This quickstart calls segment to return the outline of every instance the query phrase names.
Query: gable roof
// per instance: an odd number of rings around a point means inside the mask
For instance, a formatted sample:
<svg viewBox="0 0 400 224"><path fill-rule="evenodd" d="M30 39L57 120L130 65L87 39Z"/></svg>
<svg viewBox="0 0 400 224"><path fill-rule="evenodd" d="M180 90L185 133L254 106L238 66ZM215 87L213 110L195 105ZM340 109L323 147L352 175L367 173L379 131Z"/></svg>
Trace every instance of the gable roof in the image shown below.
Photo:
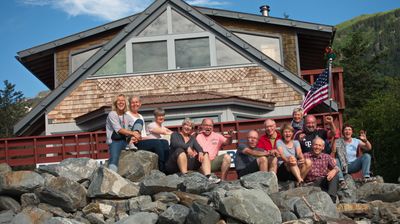
<svg viewBox="0 0 400 224"><path fill-rule="evenodd" d="M324 64L322 57L317 58L325 48L332 40L336 29L332 26L320 24L273 17L267 17L260 15L251 14L219 9L200 7L193 7L202 13L213 18L234 19L241 21L256 22L261 24L285 27L295 30L298 36L300 63L302 69L320 69ZM91 37L108 32L118 31L137 18L141 13L133 15L99 26L62 38L21 51L17 53L16 59L21 63L34 75L46 85L50 89L54 89L54 62L53 55L57 48Z"/></svg>
<svg viewBox="0 0 400 224"><path fill-rule="evenodd" d="M270 72L285 82L299 92L303 93L309 90L310 86L307 82L289 71L279 64L261 52L226 29L218 24L210 18L181 0L155 0L148 8L138 15L127 25L110 41L106 44L75 71L59 86L55 89L38 105L25 117L14 126L14 134L21 135L28 129L30 124L37 121L44 113L49 112L91 74L93 74L118 52L131 36L138 34L141 31L140 28L145 27L163 12L169 3L175 9L180 11L191 19L196 21L204 26L224 43L241 54L249 60L257 64ZM334 109L337 110L337 104L333 102Z"/></svg>

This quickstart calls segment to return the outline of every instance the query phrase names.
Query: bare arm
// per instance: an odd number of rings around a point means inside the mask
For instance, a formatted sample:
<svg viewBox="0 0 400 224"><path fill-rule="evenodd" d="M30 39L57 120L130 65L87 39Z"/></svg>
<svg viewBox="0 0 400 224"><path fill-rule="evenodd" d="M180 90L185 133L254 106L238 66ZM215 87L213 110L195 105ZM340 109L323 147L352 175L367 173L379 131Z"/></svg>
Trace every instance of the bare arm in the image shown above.
<svg viewBox="0 0 400 224"><path fill-rule="evenodd" d="M332 116L326 116L325 119L326 123L330 126L330 130L328 131L327 136L329 139L334 138L336 134L336 127Z"/></svg>
<svg viewBox="0 0 400 224"><path fill-rule="evenodd" d="M259 151L253 150L247 147L244 149L243 149L242 153L248 155L250 155L256 157L268 156L270 154L266 151Z"/></svg>
<svg viewBox="0 0 400 224"><path fill-rule="evenodd" d="M360 130L360 135L359 137L361 141L360 142L360 146L361 148L369 151L372 150L372 146L370 142L368 140L366 136L366 132L362 130L361 132Z"/></svg>

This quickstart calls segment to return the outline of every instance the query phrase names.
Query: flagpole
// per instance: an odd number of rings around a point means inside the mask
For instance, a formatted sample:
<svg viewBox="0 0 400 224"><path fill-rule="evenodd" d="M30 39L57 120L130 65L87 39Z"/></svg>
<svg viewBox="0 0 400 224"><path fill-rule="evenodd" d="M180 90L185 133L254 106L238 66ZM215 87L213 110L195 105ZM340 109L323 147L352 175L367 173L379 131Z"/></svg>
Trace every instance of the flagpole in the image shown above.
<svg viewBox="0 0 400 224"><path fill-rule="evenodd" d="M331 116L332 114L332 87L331 89L332 81L332 61L333 61L332 57L329 57L328 64L328 72L329 76L328 89L329 108L329 112Z"/></svg>

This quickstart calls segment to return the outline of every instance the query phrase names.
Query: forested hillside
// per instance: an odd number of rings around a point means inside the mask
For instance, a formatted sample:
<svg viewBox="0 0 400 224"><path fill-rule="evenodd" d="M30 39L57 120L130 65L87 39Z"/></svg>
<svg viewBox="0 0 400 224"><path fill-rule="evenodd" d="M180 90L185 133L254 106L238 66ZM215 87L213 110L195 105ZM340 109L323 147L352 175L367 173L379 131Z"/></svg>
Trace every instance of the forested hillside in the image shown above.
<svg viewBox="0 0 400 224"><path fill-rule="evenodd" d="M372 154L373 158L373 172L384 177L386 181L397 182L400 175L400 152L398 148L398 142L400 138L400 43L400 9L371 15L363 15L338 25L333 47L337 51L338 57L334 62L335 66L340 66L344 68L344 77L346 108L344 114L344 121L354 126L356 130L355 135L357 136L358 130L364 129L373 146Z"/></svg>

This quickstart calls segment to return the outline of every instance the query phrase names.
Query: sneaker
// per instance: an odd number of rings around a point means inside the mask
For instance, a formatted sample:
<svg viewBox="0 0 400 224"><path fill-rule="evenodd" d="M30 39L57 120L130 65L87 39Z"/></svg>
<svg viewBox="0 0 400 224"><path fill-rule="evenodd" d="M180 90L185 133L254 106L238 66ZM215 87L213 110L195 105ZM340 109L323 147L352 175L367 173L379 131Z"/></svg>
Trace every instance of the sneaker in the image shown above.
<svg viewBox="0 0 400 224"><path fill-rule="evenodd" d="M218 178L213 176L209 176L208 179L209 182L213 184L217 184L221 182L221 179Z"/></svg>
<svg viewBox="0 0 400 224"><path fill-rule="evenodd" d="M133 144L128 144L125 149L129 151L136 151L139 149Z"/></svg>
<svg viewBox="0 0 400 224"><path fill-rule="evenodd" d="M347 190L348 188L347 182L344 180L343 180L339 182L339 188L342 190Z"/></svg>
<svg viewBox="0 0 400 224"><path fill-rule="evenodd" d="M378 178L376 177L364 177L362 181L362 182L366 183L371 182L377 182L378 180Z"/></svg>

